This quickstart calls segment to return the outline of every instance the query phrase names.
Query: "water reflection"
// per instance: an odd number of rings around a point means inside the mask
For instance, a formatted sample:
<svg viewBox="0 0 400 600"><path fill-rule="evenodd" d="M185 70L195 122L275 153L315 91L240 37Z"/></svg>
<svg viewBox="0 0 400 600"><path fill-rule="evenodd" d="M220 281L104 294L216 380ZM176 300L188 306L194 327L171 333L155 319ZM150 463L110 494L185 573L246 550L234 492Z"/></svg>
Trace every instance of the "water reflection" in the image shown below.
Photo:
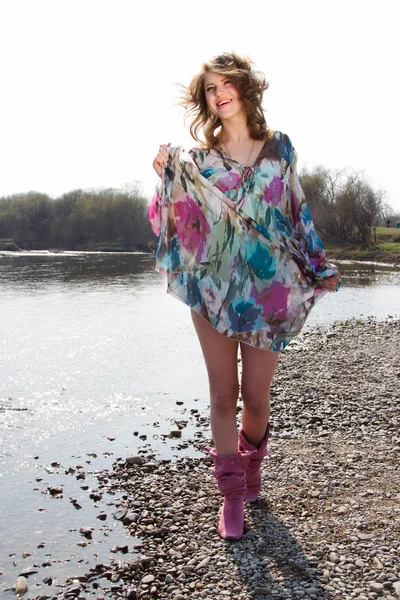
<svg viewBox="0 0 400 600"><path fill-rule="evenodd" d="M144 276L149 279L154 273L152 269L154 261L153 255L142 253L57 253L1 253L0 258L0 284L10 285L17 283L26 287L37 286L42 284L55 285L62 283L98 285L105 284L129 285Z"/></svg>
<svg viewBox="0 0 400 600"><path fill-rule="evenodd" d="M365 287L377 284L400 284L400 266L396 266L387 264L382 264L363 262L341 261L335 261L339 268L343 277L346 286L359 287Z"/></svg>

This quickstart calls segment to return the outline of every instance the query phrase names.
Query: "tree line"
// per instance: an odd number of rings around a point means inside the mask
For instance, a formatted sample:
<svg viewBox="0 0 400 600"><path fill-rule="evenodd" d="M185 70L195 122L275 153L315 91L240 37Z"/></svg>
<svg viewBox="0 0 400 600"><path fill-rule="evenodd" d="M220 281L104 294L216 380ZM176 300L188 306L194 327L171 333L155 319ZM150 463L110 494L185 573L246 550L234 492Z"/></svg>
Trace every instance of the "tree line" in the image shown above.
<svg viewBox="0 0 400 600"><path fill-rule="evenodd" d="M149 243L154 242L154 237L147 216L147 200L136 185L127 190L104 189L100 190L74 190L54 199L44 193L32 192L0 198L0 239L14 241L21 249L68 249L72 250L102 246L118 248L149 250Z"/></svg>
<svg viewBox="0 0 400 600"><path fill-rule="evenodd" d="M304 168L300 174L300 181L316 228L324 240L342 245L353 245L365 248L374 245L376 241L376 227L380 224L385 224L389 214L394 221L397 217L393 214L393 210L385 200L385 190L375 190L362 172L356 172L345 170L329 170L321 166L316 166L311 172Z"/></svg>
<svg viewBox="0 0 400 600"><path fill-rule="evenodd" d="M74 190L54 199L44 193L30 192L0 198L0 240L11 240L22 249L98 249L102 247L133 249L147 249L155 247L155 237L151 230L147 215L147 200L136 184L124 190L107 189L97 190ZM303 169L300 174L300 179L316 228L324 241L344 245L372 246L375 242L374 229L380 222L384 223L388 214L396 219L391 208L385 201L385 193L380 190L374 190L363 174L345 171L331 170L319 166L310 171Z"/></svg>

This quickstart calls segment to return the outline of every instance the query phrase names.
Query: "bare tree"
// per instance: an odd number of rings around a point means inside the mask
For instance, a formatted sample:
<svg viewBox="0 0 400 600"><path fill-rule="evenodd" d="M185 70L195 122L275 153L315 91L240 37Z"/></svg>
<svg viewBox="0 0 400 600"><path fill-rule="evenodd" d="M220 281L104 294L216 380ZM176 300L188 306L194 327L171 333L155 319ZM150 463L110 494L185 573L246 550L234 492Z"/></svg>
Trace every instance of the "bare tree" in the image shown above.
<svg viewBox="0 0 400 600"><path fill-rule="evenodd" d="M351 172L344 170L328 170L318 165L312 172L302 171L300 177L301 183L317 229L326 240L342 243L355 244L365 247L373 244L376 239L376 227L385 205L384 200L385 193L381 190L374 190L362 172Z"/></svg>

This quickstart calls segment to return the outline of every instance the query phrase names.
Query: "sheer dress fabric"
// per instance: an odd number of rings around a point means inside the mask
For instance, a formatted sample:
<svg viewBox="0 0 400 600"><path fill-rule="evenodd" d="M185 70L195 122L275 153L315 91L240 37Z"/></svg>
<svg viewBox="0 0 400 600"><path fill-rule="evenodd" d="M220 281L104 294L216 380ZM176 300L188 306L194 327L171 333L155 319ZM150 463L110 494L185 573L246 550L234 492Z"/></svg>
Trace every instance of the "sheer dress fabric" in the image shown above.
<svg viewBox="0 0 400 600"><path fill-rule="evenodd" d="M169 160L149 207L149 217L154 233L158 236L155 269L167 276L167 291L194 310L223 335L263 350L282 351L300 331L316 301L328 291L320 285L322 279L339 273L337 268L327 261L322 242L315 229L297 174L297 154L289 137L281 132L274 132L276 158L269 158L265 144L252 168L247 167L219 151L194 148L188 152L181 147L169 148Z"/></svg>

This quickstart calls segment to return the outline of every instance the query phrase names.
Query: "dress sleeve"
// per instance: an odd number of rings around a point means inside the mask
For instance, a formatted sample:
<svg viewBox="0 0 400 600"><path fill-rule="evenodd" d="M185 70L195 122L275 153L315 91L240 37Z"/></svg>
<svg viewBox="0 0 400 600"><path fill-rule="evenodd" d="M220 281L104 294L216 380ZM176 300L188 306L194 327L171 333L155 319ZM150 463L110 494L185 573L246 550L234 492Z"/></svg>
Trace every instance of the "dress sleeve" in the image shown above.
<svg viewBox="0 0 400 600"><path fill-rule="evenodd" d="M290 209L291 220L294 234L303 251L308 257L309 264L317 280L340 274L338 269L327 260L323 244L315 228L298 175L297 168L297 151L293 148L289 167ZM340 279L337 289L339 289L341 283Z"/></svg>
<svg viewBox="0 0 400 600"><path fill-rule="evenodd" d="M148 215L151 227L155 235L159 236L161 228L161 188L162 182L161 178L160 178L151 201L148 206Z"/></svg>

